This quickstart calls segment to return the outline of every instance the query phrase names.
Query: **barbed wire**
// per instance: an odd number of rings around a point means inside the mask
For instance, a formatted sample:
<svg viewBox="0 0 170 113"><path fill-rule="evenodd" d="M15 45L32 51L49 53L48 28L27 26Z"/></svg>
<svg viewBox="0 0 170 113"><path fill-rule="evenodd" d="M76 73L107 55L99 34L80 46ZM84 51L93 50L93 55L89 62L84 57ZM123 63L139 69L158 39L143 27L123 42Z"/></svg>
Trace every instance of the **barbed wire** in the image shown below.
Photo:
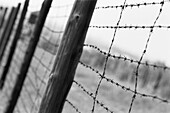
<svg viewBox="0 0 170 113"><path fill-rule="evenodd" d="M82 84L75 80L73 82L77 87L81 89L81 91L85 92L89 97L93 99L93 102L91 112L94 113L95 111L96 104L100 106L103 109L110 113L115 113L115 111L111 110L111 108L102 102L97 99L100 87L103 80L110 84L118 87L124 91L125 91L129 92L133 94L131 104L129 108L129 113L130 113L134 101L132 100L135 100L136 96L140 96L142 98L147 98L160 101L161 102L169 104L170 102L169 100L161 98L158 96L140 93L137 89L138 78L139 74L138 72L139 68L141 65L155 68L159 69L170 70L170 67L153 64L146 62L142 62L142 60L149 44L151 35L152 35L153 31L154 28L163 29L170 29L170 25L164 26L166 25L155 25L159 18L161 14L163 6L165 2L170 2L169 0L165 1L155 2L150 2L131 4L126 4L126 0L125 0L123 5L113 6L104 6L94 8L96 9L106 9L121 8L121 10L118 21L117 20L116 26L104 26L90 25L89 28L106 29L114 29L114 33L108 52L106 52L101 49L95 45L85 44L84 45L84 46L89 47L97 51L103 55L105 56L104 68L102 73L98 70L91 66L86 64L81 61L78 62L84 67L87 68L96 73L99 78L99 83L98 81L97 87L94 93L90 92L88 88L85 88ZM31 109L28 109L27 103L25 103L24 97L25 95L21 95L19 101L22 105L22 106L26 113L30 112L29 110L31 110L32 113L34 108L38 106L36 102L38 98L42 98L42 92L40 91L46 84L45 80L48 74L51 70L50 66L53 62L53 56L50 57L50 62L46 63L43 62L43 58L46 53L49 53L50 55L54 55L56 54L52 53L44 48L37 46L37 48L42 50L43 51L41 55L37 53L38 54L34 54L33 59L37 62L36 66L31 64L30 68L31 74L27 78L28 81L30 85L28 88L26 84L22 87L24 92L29 99L31 103L30 102ZM120 55L120 56L112 54L111 51L116 35L116 33L118 29L150 29L150 33L143 52L141 57L139 61L134 59L129 58L126 56ZM124 61L127 61L131 63L137 64L137 66L136 70L134 74L136 78L135 81L135 89L131 89L129 86L129 88L114 80L106 76L106 72L107 64L108 60L110 57L116 59ZM159 13L153 25L146 25L148 26L140 25L120 25L120 22L122 18L123 12L125 8L129 8L147 6L151 6L157 5L161 5L161 7L159 11ZM18 69L19 69L20 62L22 62L22 58L20 53L25 54L25 50L23 46L23 45L28 46L28 42L22 41L22 46L20 45L16 48L20 49L15 53L17 54L14 60L13 61ZM56 44L51 41L51 36L40 35L42 40L55 48L59 47L58 46L58 43ZM43 27L50 32L50 35L55 34L61 34L64 32L61 30L57 30L47 25ZM77 106L69 100L67 98L66 101L77 113L81 113L81 112ZM51 6L51 8L63 8L72 6L74 4L68 4L70 5L56 6ZM29 92L29 87L34 90L35 93L36 91L36 95L34 99L30 96L32 95L30 91ZM65 14L66 15L60 16L48 16L48 18L65 18L69 16ZM42 76L38 73L38 69L40 68L43 67L43 72L44 72ZM17 75L17 71L13 65L12 67L13 71L12 69L13 74ZM19 112L23 112L18 104L17 104L16 108ZM35 81L30 77L36 77ZM10 79L7 83L11 83ZM29 21L29 18L24 19ZM35 5L36 9L37 5ZM31 26L30 29L32 29ZM12 78L11 75L10 78Z"/></svg>
<svg viewBox="0 0 170 113"><path fill-rule="evenodd" d="M41 55L35 53L34 56L34 57L38 62L38 66L37 64L36 68L32 66L30 66L30 67L34 73L34 74L40 82L41 83L37 84L35 99L34 103L33 103L31 108L31 112L33 112L33 110L34 110L36 106L36 100L37 102L38 98L42 98L43 97L41 93L43 92L39 90L43 89L42 88L44 84L44 86L47 84L44 80L46 79L44 78L48 76L48 72L49 72L51 71L50 66L51 64L52 66L53 61L52 63L54 55L55 54L51 54L51 56L50 56L48 64L45 64L42 59L43 59L44 56L45 58L45 54L50 52L48 51L46 51L45 48L42 48L43 51ZM54 32L51 32L50 37L48 40L45 36L41 36L41 40L42 39L47 43L54 46L55 48L55 45L49 41L53 38L51 37L53 33ZM40 75L38 73L38 69L41 65L44 69L45 68L43 75L42 74L40 78ZM39 56L36 56L37 55Z"/></svg>
<svg viewBox="0 0 170 113"><path fill-rule="evenodd" d="M135 74L135 91L132 97L132 101L131 101L129 109L129 113L131 112L134 101L136 97L137 88L138 84L138 80L139 74L138 75L139 71L140 63L139 63L138 63ZM153 33L153 28L155 27L152 28L150 29L149 36L146 43L145 47L139 61L140 62L142 61L145 54L147 50L147 48L149 44L150 39ZM155 20L153 24L154 27L155 25L157 22L162 12L163 7L164 3L164 0L161 2L161 5L158 15Z"/></svg>
<svg viewBox="0 0 170 113"><path fill-rule="evenodd" d="M108 60L109 58L109 54L112 48L113 42L114 42L117 31L117 29L115 29L114 32L112 40L108 51L107 56L105 60L103 71L102 76L105 76L106 69ZM97 86L94 99L92 110L92 113L94 113L95 107L95 100L97 97L100 86L102 82L103 78L101 78ZM125 8L126 0L124 0L123 6L121 7L121 11L119 17L119 18L116 25L119 26L122 16L123 12Z"/></svg>
<svg viewBox="0 0 170 113"><path fill-rule="evenodd" d="M112 113L116 113L115 112L111 110L107 107L106 106L106 105L99 101L100 100L95 99L95 97L94 93L89 92L85 87L76 81L74 79L73 83L74 83L84 92L93 99L94 99L97 104L98 104L108 112ZM92 112L93 112L93 111L92 110Z"/></svg>
<svg viewBox="0 0 170 113"><path fill-rule="evenodd" d="M88 27L93 28L97 28L101 29L99 28L104 29L151 29L155 28L164 29L169 29L170 28L170 24L169 26L158 25L154 26L139 26L131 25L117 26L95 26L91 25Z"/></svg>
<svg viewBox="0 0 170 113"><path fill-rule="evenodd" d="M114 85L116 85L116 86L121 88L122 90L132 92L130 93L135 93L135 91L130 88L131 87L127 87L123 85L122 85L119 83L114 81L114 80L104 76L102 76L102 74L97 70L91 66L86 64L81 61L79 61L80 64L86 68L89 69L94 72L101 78L102 78L108 82ZM142 97L150 98L158 100L164 103L170 103L170 101L166 99L161 98L155 95L144 94L136 91L137 96L138 95Z"/></svg>
<svg viewBox="0 0 170 113"><path fill-rule="evenodd" d="M44 28L45 28L51 32L54 33L63 33L63 31L58 31L54 30L47 26L44 26Z"/></svg>
<svg viewBox="0 0 170 113"><path fill-rule="evenodd" d="M41 49L43 52L43 54L35 53L33 57L33 61L34 60L31 64L28 70L33 72L31 73L28 72L28 74L26 80L27 84L26 82L27 85L23 85L23 89L19 98L15 109L18 108L18 109L18 113L23 112L27 113L34 112L34 110L38 108L39 106L37 103L37 98L42 98L42 90L46 84L45 79L48 75L48 72L51 71L50 67L53 62L53 58L52 57L48 57L47 59L52 61L48 62L44 62L44 56L51 54L54 58L54 54L52 54L44 48L39 48L41 47L37 46L37 49ZM12 62L13 64L15 61L15 65L11 65L10 69L11 68L13 68L15 69L11 71L14 73L9 73L9 78L11 78L15 75L19 75L17 71L21 68L20 67L19 65L23 62L22 55L27 54L25 50L27 47L29 43L29 41L32 36L32 32L30 32L30 34L23 35L24 39L19 40L16 50L14 57L15 56ZM44 36L41 35L40 39L41 39L46 43L53 46L53 48L57 48L55 43L54 41L52 42L51 40L53 32L59 34L63 32L58 32L55 28L51 28L45 25L43 28L47 31L49 31L50 37ZM27 27L32 30L34 26L33 23L31 26L28 21L27 23L24 23L29 26L25 26L23 24L23 30L24 28L25 27ZM8 81L9 84L10 82L13 86L15 84L15 80L11 81ZM30 15L29 17L25 17L24 21L26 21L30 20ZM5 86L5 90L7 91L12 90L12 88L8 89ZM40 76L40 71L45 73ZM35 67L35 61L39 63ZM18 23L15 23L15 26L18 26ZM17 31L15 30L17 29L13 29L13 32ZM43 69L42 70L38 69L40 68L43 67ZM18 20L19 18L15 19ZM8 51L7 51L5 52L10 52ZM17 112L17 111L15 111L13 112ZM29 14L29 9L28 12ZM32 12L31 10L30 12ZM19 109L18 107L19 105ZM8 98L9 100L9 97Z"/></svg>
<svg viewBox="0 0 170 113"><path fill-rule="evenodd" d="M67 98L66 101L70 106L71 104L72 108L74 108L77 113L81 113L77 107L73 105L75 104L71 103Z"/></svg>
<svg viewBox="0 0 170 113"><path fill-rule="evenodd" d="M166 70L170 70L170 67L164 66L153 64L146 62L140 62L136 60L129 58L128 58L125 56L120 55L118 56L110 53L109 56L110 57L114 58L115 59L126 61L128 61L128 62L142 65L155 68L160 68ZM84 44L84 46L89 47L96 50L100 53L106 56L108 54L95 45L88 44Z"/></svg>
<svg viewBox="0 0 170 113"><path fill-rule="evenodd" d="M110 9L117 8L115 9L125 7L126 8L130 7L131 8L137 7L140 8L142 6L148 6L159 5L165 2L170 2L169 0L165 0L167 1L155 2L146 2L142 3L130 4L121 5L113 6L101 6L94 8L97 9Z"/></svg>

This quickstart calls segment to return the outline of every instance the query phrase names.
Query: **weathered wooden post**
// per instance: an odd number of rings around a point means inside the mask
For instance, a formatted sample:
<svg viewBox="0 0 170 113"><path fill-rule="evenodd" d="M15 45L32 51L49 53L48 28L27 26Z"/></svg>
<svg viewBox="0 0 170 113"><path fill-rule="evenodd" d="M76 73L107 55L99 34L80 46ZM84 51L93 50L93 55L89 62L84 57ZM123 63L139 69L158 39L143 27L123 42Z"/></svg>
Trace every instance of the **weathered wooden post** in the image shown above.
<svg viewBox="0 0 170 113"><path fill-rule="evenodd" d="M21 92L23 84L24 84L25 79L27 75L28 70L33 56L37 45L39 40L40 35L46 19L48 13L51 6L52 0L44 0L44 1L41 8L38 19L36 23L34 31L31 38L30 42L26 51L26 55L25 53L24 59L18 76L17 75L16 83L13 89L10 100L9 99L9 104L6 109L5 113L13 113L13 111L14 109Z"/></svg>
<svg viewBox="0 0 170 113"><path fill-rule="evenodd" d="M0 47L0 64L2 59L2 58L4 54L4 52L7 46L8 42L10 38L11 33L14 26L14 24L16 20L18 13L18 12L20 8L21 3L19 3L17 7L14 11L14 12L11 17L11 20L9 21L9 25L8 25L6 30L4 30L5 33L3 38L2 36L2 40L3 39L1 44Z"/></svg>
<svg viewBox="0 0 170 113"><path fill-rule="evenodd" d="M0 40L0 48L2 44L2 43L6 33L7 29L12 18L11 18L16 8L14 7L12 7L9 15L6 23L2 34Z"/></svg>
<svg viewBox="0 0 170 113"><path fill-rule="evenodd" d="M82 53L83 47L84 42L89 25L95 6L97 0L76 0L75 4L74 5L65 30L63 36L55 61L55 63L51 74L48 83L45 93L43 97L39 111L39 113L61 113L68 93L71 87L74 77L75 73L80 57Z"/></svg>
<svg viewBox="0 0 170 113"><path fill-rule="evenodd" d="M3 12L2 21L1 19L0 25L0 29L1 29L4 23L4 21L8 8L6 7Z"/></svg>
<svg viewBox="0 0 170 113"><path fill-rule="evenodd" d="M23 8L19 22L17 27L15 35L10 48L9 53L7 57L7 61L4 68L0 81L0 89L2 89L4 85L5 80L10 66L14 53L17 46L17 42L21 34L22 29L23 25L23 24L27 10L28 4L29 4L29 0L26 0Z"/></svg>

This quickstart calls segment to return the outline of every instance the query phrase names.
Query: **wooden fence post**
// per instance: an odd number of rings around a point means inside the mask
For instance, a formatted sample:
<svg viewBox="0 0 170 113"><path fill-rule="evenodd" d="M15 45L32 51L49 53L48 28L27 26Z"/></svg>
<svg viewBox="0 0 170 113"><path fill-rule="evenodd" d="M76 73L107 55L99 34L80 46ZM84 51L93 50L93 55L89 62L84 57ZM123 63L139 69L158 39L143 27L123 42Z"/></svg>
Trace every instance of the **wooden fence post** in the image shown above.
<svg viewBox="0 0 170 113"><path fill-rule="evenodd" d="M17 75L16 83L13 89L10 100L9 99L9 104L6 109L5 113L13 113L13 111L14 109L21 92L22 88L23 85L29 68L31 61L35 51L37 45L39 40L40 35L46 19L48 13L51 6L52 0L44 0L44 1L41 8L38 19L36 23L34 31L31 38L30 42L26 51L26 54L25 54L23 62L18 76Z"/></svg>
<svg viewBox="0 0 170 113"><path fill-rule="evenodd" d="M1 29L4 23L4 21L8 8L6 7L3 12L2 21L1 19L0 25L0 29Z"/></svg>
<svg viewBox="0 0 170 113"><path fill-rule="evenodd" d="M23 25L23 24L27 10L28 4L29 4L29 0L26 0L23 8L19 22L17 27L15 35L10 48L9 53L7 57L7 61L4 68L0 81L0 90L3 88L6 77L11 63L15 50L17 46L17 42L20 37Z"/></svg>
<svg viewBox="0 0 170 113"><path fill-rule="evenodd" d="M47 87L40 106L39 113L61 113L65 102L65 100L70 89L74 78L75 72L76 69L81 55L82 54L83 46L86 35L89 25L95 6L97 0L76 0L75 2L65 30L63 36L55 61L54 68L50 76Z"/></svg>
<svg viewBox="0 0 170 113"><path fill-rule="evenodd" d="M0 49L2 44L2 43L6 33L8 27L11 20L11 18L15 10L15 7L12 7L9 15L6 23L2 34L0 40Z"/></svg>
<svg viewBox="0 0 170 113"><path fill-rule="evenodd" d="M3 55L4 55L4 52L7 46L8 42L10 38L11 33L16 19L17 18L18 12L20 8L21 3L20 5L20 2L17 7L14 11L14 14L13 12L10 22L9 20L9 25L8 25L6 30L4 30L5 33L3 38L2 36L2 40L3 39L1 44L0 47L0 63L1 63Z"/></svg>

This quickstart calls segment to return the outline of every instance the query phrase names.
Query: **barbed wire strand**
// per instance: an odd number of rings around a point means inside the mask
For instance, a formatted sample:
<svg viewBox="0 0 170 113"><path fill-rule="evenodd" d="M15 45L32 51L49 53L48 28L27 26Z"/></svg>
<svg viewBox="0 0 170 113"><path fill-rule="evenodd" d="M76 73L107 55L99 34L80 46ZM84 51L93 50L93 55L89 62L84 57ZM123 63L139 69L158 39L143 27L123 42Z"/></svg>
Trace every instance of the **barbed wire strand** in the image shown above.
<svg viewBox="0 0 170 113"><path fill-rule="evenodd" d="M126 56L118 55L120 56L116 55L110 53L109 56L109 57L120 60L127 61L131 63L133 63L138 64L139 62L138 60L133 60L135 59L127 58ZM165 70L170 70L170 67L158 65L149 63L147 61L145 62L141 62L140 61L140 65L156 68L159 68ZM84 44L84 46L89 47L96 50L100 53L106 56L108 54L102 50L98 47L94 45L88 44Z"/></svg>
<svg viewBox="0 0 170 113"><path fill-rule="evenodd" d="M132 89L120 84L121 83L116 82L112 79L105 77L102 78L113 85L117 85L115 86L122 88L122 90L128 91L134 94L135 93L134 89L133 91ZM170 101L167 100L159 97L155 95L144 94L136 91L137 96L138 95L142 97L151 98L154 100L155 100L155 99L160 101L164 103L170 103ZM102 77L102 74L97 70L91 66L86 64L81 61L79 61L80 64L86 68L87 68L94 72L100 77Z"/></svg>
<svg viewBox="0 0 170 113"><path fill-rule="evenodd" d="M142 3L130 4L126 4L126 0L124 0L124 5L112 6L104 6L94 8L96 9L105 9L122 8L119 19L116 26L100 26L90 25L89 28L113 29L115 29L114 34L108 52L103 51L95 45L85 44L83 45L92 48L103 54L105 57L105 63L103 71L103 73L100 73L99 70L94 69L93 67L86 64L81 61L79 61L80 64L86 68L90 69L98 75L100 79L96 89L94 93L92 93L86 89L83 85L74 80L73 82L84 92L88 95L93 99L92 112L93 113L95 110L95 104L99 105L108 112L113 113L115 112L111 110L111 109L97 99L98 94L100 86L102 82L102 80L106 80L107 82L117 86L126 91L133 93L131 104L129 108L129 113L131 112L132 106L134 101L137 95L138 96L145 97L155 99L153 100L158 100L164 103L170 103L168 100L153 95L143 94L137 91L139 72L138 74L139 66L144 65L150 67L156 68L160 68L166 70L166 69L170 70L170 67L164 66L160 66L155 64L151 64L147 62L146 63L142 62L142 60L145 54L150 41L151 36L153 33L153 29L157 28L162 29L168 29L169 31L170 26L159 25L155 25L160 16L165 2L170 2L170 0L165 1L165 0L159 2L155 2L147 3L148 2ZM144 50L141 57L139 61L125 57L120 55L121 56L114 55L110 53L112 48L112 46L116 36L116 33L118 29L150 29L149 36L146 43ZM120 83L116 82L112 79L109 78L105 76L107 63L109 58L110 57L115 58L119 60L128 61L137 64L136 70L135 73L135 89L133 90L120 84ZM129 8L145 6L149 6L150 5L161 5L158 16L157 17L152 26L142 26L136 25L138 26L131 25L119 26L119 24L121 20L123 11L125 8ZM30 66L31 71L33 71L34 75L36 78L36 83L33 82L35 81L32 81L30 76L27 77L32 87L36 92L36 97L39 98L38 97L42 98L42 96L40 93L41 87L42 89L42 84L46 86L45 78L47 74L51 69L49 68L52 62L52 56L50 61L47 66L47 64L43 63L42 59L44 55L46 52L50 53L49 51L44 49L45 48L37 47L43 49L43 55L40 56L34 55L34 58L38 61L38 65L36 67L34 66ZM17 72L16 67L19 67L20 63L18 61L22 62L22 58L18 53L13 61L18 66L12 66L12 70L15 74L16 76ZM28 87L24 86L24 94L26 93L31 102L35 101L34 102L35 103L31 105L36 108L36 101L37 99L33 100L33 98L31 98L31 92L29 92ZM28 113L28 108L27 103L24 102L24 98L25 98L22 94L20 97L20 101L26 113ZM52 29L46 25L43 27L52 33L58 33L59 35L64 32L63 31L59 31ZM37 71L39 67L40 66L44 66L45 70L43 77L39 76ZM66 103L67 101L77 113L81 113L80 111L73 103L66 99ZM46 42L56 47L53 43L48 40L51 40L45 37L47 36L41 36L42 39ZM19 52L25 53L25 48L24 50L23 45L18 45ZM18 103L15 109L19 111L15 111L17 112L23 112ZM61 6L52 6L52 8L59 8L71 6L73 4L66 6L65 5ZM39 87L35 86L38 85L38 80L40 83ZM23 42L23 44L28 45L27 43ZM8 80L9 84L10 83L12 81ZM31 108L31 113L33 109L34 108ZM35 5L35 9L37 6L39 5ZM60 16L56 16L57 19ZM15 27L13 31L14 33L15 31ZM10 77L11 80L14 77ZM66 15L62 16L60 17L66 17L64 16ZM9 89L8 89L6 93L7 93Z"/></svg>
<svg viewBox="0 0 170 113"><path fill-rule="evenodd" d="M35 103L39 96L40 97L41 97L42 99L43 95L41 95L40 89L42 88L43 84L46 85L46 82L44 81L45 77L49 74L46 74L50 71L46 68L46 69L43 76L42 75L42 80L39 81L41 81L39 85L37 87L37 91L34 103L32 106L31 111L35 108L36 103ZM52 56L50 62L49 63L49 67L51 65L53 60L52 60L54 56ZM39 77L38 74L37 77Z"/></svg>
<svg viewBox="0 0 170 113"><path fill-rule="evenodd" d="M96 90L93 104L92 109L92 113L94 113L95 107L95 100L97 97L99 89L101 84L106 71L107 63L109 58L109 54L112 48L113 42L114 42L117 30L116 28L114 31L114 32L112 40L107 54L107 58L106 56L104 67L102 77L101 77L97 87ZM119 24L121 20L123 12L125 7L124 7L126 3L126 0L124 0L124 1L120 14L117 24L118 27L119 25Z"/></svg>
<svg viewBox="0 0 170 113"><path fill-rule="evenodd" d="M165 1L157 2L146 2L142 3L130 4L126 4L124 7L126 8L130 7L131 8L136 7L140 8L142 6L148 6L159 5L163 3L161 2L170 2L169 0ZM97 9L110 9L117 8L115 9L120 8L121 8L124 6L122 5L118 5L116 6L101 6L94 8Z"/></svg>
<svg viewBox="0 0 170 113"><path fill-rule="evenodd" d="M82 85L76 81L74 79L73 83L74 83L84 92L93 99L95 98L94 94L90 92ZM108 112L112 113L116 113L115 112L109 109L106 105L99 101L100 100L95 99L96 103L99 105Z"/></svg>
<svg viewBox="0 0 170 113"><path fill-rule="evenodd" d="M135 74L136 72L135 77L135 93L133 94L129 109L129 112L127 113L130 113L132 109L133 104L136 97L137 88L138 84L138 77L139 73L138 75L139 71L140 63L142 60L146 52L147 48L149 44L150 39L153 33L153 28L155 27L152 28L150 29L149 36L146 43L144 50L140 58L139 62L137 66L136 70ZM164 0L161 2L161 6L157 17L156 18L156 19L153 24L154 27L155 25L159 18L162 12L162 11L164 4Z"/></svg>
<svg viewBox="0 0 170 113"><path fill-rule="evenodd" d="M77 113L81 113L77 107L71 102L67 99L66 98L66 102L71 106L72 106L73 110L74 108Z"/></svg>
<svg viewBox="0 0 170 113"><path fill-rule="evenodd" d="M43 52L41 56L40 57L39 59L36 55L34 55L34 59L35 57L39 63L38 66L36 66L38 70L38 68L41 64L44 68L45 67L46 70L45 71L42 77L42 79L40 79L39 75L35 74L38 72L36 71L35 71L33 67L32 70L34 70L35 75L40 81L41 81L39 85L37 83L37 88L35 89L37 89L34 103L32 106L31 111L32 112L36 105L36 103L35 103L39 96L41 97L40 92L39 92L43 84L47 85L46 84L44 81L44 79L47 75L48 71L50 71L50 68L49 68L52 63L54 57L53 54L50 58L50 61L48 65L47 66L40 60L42 60L44 56L47 51L43 49ZM51 35L50 38L48 39L50 40L45 40L46 41L49 43L51 41L48 41L51 40L52 39ZM47 39L45 37L41 36L41 38ZM53 31L51 34L52 36Z"/></svg>
<svg viewBox="0 0 170 113"><path fill-rule="evenodd" d="M139 26L135 25L137 26L133 25L129 25L119 26L100 26L94 25L90 25L89 28L93 28L106 29L151 29L155 28L164 29L170 29L170 25L168 26L161 25L151 26Z"/></svg>
<svg viewBox="0 0 170 113"><path fill-rule="evenodd" d="M35 109L36 105L36 103L35 103L38 99L39 97L42 98L43 94L42 96L40 91L44 83L45 86L46 84L45 80L44 82L45 76L46 78L49 74L50 73L47 73L51 71L50 67L53 63L53 58L54 60L55 53L53 53L53 54L44 48L38 47L39 48L43 50L42 54L41 55L39 59L38 55L37 57L35 52L34 57L38 62L38 65L36 67L37 69L34 69L35 68L31 66L32 71L36 74L35 75L40 82L41 83L37 84L37 88L35 89L37 89L35 99L33 106L32 104L31 112ZM59 37L58 37L59 39L62 33L62 31L60 32L54 30L50 28L45 25L44 24L44 29L45 27L48 31L49 29L50 35L48 39L47 40L46 36L41 35L41 39L42 39L47 43L51 45L56 48L58 44L59 43L55 44L50 41L50 39L51 41L53 37L52 37L54 33L58 33ZM44 58L46 53L50 53L51 55L49 59L50 59L48 63L49 64L45 64L42 62L43 56ZM43 66L45 69L45 71L43 75L40 76L42 76L41 79L37 73L37 70L40 67L38 66ZM54 27L57 25L52 26Z"/></svg>
<svg viewBox="0 0 170 113"><path fill-rule="evenodd" d="M63 33L63 31L56 31L47 26L44 26L44 28L45 28L53 33Z"/></svg>

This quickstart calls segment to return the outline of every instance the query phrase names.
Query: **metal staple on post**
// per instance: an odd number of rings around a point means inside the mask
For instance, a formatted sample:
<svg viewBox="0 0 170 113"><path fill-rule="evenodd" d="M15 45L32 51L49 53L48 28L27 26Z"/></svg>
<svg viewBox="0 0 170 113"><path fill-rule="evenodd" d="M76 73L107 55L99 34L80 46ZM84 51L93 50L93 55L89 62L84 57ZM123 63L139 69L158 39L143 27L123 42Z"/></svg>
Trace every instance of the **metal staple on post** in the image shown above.
<svg viewBox="0 0 170 113"><path fill-rule="evenodd" d="M13 113L13 111L15 107L21 92L23 84L24 84L25 79L27 75L28 70L33 56L37 45L39 40L40 35L46 19L48 13L51 6L52 0L44 0L43 4L42 5L38 19L36 24L35 27L34 31L29 44L25 54L23 62L18 76L17 75L16 83L13 89L10 100L9 99L9 104L6 109L5 113Z"/></svg>
<svg viewBox="0 0 170 113"><path fill-rule="evenodd" d="M61 113L68 93L71 87L74 78L75 72L76 69L81 55L82 54L83 46L86 35L92 15L96 4L97 0L76 0L75 4L74 5L65 30L63 36L55 61L51 75L50 79L49 79L46 91L43 97L39 111L39 113Z"/></svg>
<svg viewBox="0 0 170 113"><path fill-rule="evenodd" d="M12 43L10 49L9 53L7 57L7 61L4 68L0 81L0 89L2 89L4 85L5 80L9 69L10 67L11 62L16 48L17 46L17 42L21 34L22 29L23 25L23 24L27 10L28 4L29 4L29 0L26 0L24 6L23 11L22 11L18 26L17 25L17 29Z"/></svg>

